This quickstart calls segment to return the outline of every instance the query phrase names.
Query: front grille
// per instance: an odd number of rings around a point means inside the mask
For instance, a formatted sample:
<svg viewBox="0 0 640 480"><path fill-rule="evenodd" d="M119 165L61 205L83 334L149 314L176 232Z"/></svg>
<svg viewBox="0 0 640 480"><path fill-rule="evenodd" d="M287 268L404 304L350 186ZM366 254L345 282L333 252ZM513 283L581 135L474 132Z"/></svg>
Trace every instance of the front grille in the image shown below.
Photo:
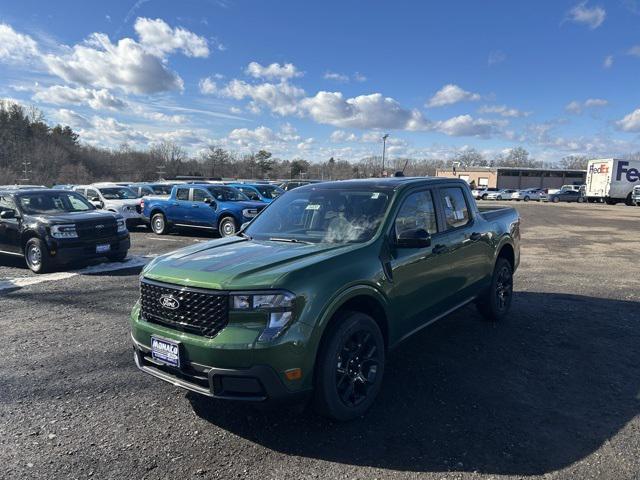
<svg viewBox="0 0 640 480"><path fill-rule="evenodd" d="M208 337L213 337L228 324L228 295L218 292L174 286L143 280L141 284L141 316L146 321L163 325L182 331Z"/></svg>
<svg viewBox="0 0 640 480"><path fill-rule="evenodd" d="M113 237L117 235L117 224L111 220L102 220L104 221L92 222L85 222L76 224L76 229L79 239L98 239L102 238Z"/></svg>

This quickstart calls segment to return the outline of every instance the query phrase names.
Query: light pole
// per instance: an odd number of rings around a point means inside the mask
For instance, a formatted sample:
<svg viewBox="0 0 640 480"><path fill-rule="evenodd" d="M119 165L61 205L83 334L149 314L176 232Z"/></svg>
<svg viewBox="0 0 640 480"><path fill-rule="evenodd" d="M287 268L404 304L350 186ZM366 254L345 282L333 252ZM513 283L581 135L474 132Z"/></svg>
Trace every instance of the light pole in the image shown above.
<svg viewBox="0 0 640 480"><path fill-rule="evenodd" d="M382 161L382 169L381 176L385 175L384 174L385 162L386 144L386 141L389 136L389 134L384 134L382 137L383 142Z"/></svg>

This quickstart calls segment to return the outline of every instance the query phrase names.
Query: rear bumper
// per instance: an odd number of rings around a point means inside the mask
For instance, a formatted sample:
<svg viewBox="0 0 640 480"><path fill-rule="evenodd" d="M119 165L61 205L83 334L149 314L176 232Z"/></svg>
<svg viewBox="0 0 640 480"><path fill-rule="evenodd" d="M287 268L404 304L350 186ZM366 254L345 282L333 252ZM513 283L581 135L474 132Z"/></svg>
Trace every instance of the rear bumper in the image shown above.
<svg viewBox="0 0 640 480"><path fill-rule="evenodd" d="M123 237L107 238L103 240L93 241L80 244L74 243L70 245L51 239L48 242L49 251L52 259L56 262L62 264L80 260L86 260L96 258L100 258L118 254L122 252L127 252L130 247L130 238L128 234ZM110 248L109 252L101 253L96 253L96 245L110 244Z"/></svg>
<svg viewBox="0 0 640 480"><path fill-rule="evenodd" d="M278 403L302 400L310 394L309 390L291 392L284 384L274 369L266 365L257 365L244 369L219 368L186 361L178 368L167 366L153 359L149 348L132 338L134 349L134 359L137 367L142 371L159 379L178 387L213 398L219 399L260 403Z"/></svg>

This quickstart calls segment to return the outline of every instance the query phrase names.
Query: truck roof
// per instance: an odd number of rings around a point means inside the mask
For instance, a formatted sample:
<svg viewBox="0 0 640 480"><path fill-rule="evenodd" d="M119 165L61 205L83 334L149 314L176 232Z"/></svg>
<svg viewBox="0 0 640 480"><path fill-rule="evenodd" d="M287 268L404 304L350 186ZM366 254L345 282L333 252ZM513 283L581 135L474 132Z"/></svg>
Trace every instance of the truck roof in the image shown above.
<svg viewBox="0 0 640 480"><path fill-rule="evenodd" d="M394 190L407 185L422 184L434 185L453 182L465 182L462 180L453 178L437 177L390 177L388 178L377 178L357 179L338 181L334 181L310 184L299 187L297 189L320 188L353 189L364 188L379 189Z"/></svg>

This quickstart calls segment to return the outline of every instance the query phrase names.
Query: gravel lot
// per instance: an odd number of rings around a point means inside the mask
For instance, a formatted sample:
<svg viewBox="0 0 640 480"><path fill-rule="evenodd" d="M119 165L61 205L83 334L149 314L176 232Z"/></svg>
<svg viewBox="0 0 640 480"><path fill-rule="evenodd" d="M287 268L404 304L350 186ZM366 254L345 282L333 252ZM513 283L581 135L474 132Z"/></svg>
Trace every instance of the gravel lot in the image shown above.
<svg viewBox="0 0 640 480"><path fill-rule="evenodd" d="M483 324L473 307L465 308L420 333L391 354L381 397L365 418L348 424L335 424L291 408L268 412L204 398L181 390L138 372L133 363L127 316L136 299L139 268L83 274L18 287L33 276L16 260L0 258L0 282L17 282L15 288L0 290L0 327L3 334L0 377L0 478L164 478L168 479L215 478L299 479L304 478L519 478L523 477L639 479L640 471L640 208L599 205L516 203L523 220L522 265L516 276L516 295L510 320L498 325ZM163 252L204 239L191 234L156 237L141 230L133 234L132 254L140 257Z"/></svg>

